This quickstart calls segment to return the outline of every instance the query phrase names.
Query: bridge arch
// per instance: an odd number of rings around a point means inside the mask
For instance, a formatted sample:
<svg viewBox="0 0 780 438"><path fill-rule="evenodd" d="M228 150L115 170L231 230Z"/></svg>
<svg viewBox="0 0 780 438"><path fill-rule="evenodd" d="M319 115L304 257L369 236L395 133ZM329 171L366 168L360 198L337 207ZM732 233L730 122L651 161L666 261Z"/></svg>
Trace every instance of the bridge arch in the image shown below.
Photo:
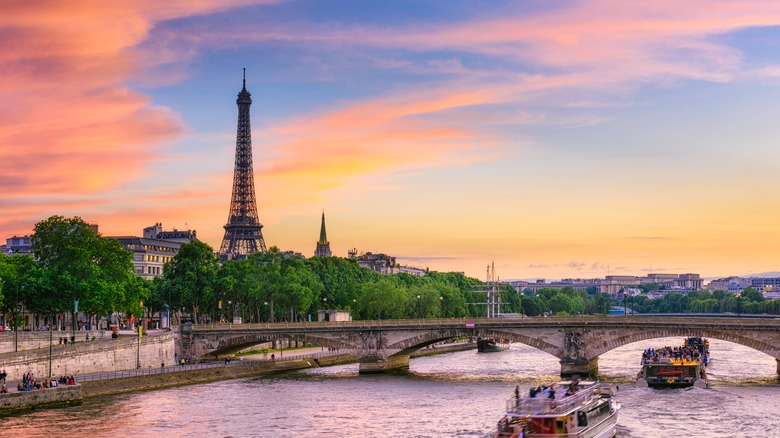
<svg viewBox="0 0 780 438"><path fill-rule="evenodd" d="M277 342L284 341L297 342L333 349L342 350L347 350L347 354L353 350L353 346L337 339L309 334L298 334L294 333L286 334L265 334L247 333L221 337L202 354L203 357L216 356L235 353L251 346L269 342Z"/></svg>
<svg viewBox="0 0 780 438"><path fill-rule="evenodd" d="M671 327L640 330L633 330L625 334L598 342L590 342L585 349L584 356L590 358L599 356L614 349L636 342L658 338L699 336L710 339L716 339L736 343L766 354L780 361L780 346L757 337L726 329L698 328Z"/></svg>

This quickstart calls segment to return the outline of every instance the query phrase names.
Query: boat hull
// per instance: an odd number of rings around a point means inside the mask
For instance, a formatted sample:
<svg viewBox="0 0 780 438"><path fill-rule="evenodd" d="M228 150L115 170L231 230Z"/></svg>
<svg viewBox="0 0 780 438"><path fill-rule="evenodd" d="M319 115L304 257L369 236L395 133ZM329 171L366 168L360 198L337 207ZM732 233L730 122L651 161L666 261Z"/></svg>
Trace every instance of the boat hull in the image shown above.
<svg viewBox="0 0 780 438"><path fill-rule="evenodd" d="M509 344L496 341L492 339L478 339L477 344L477 351L481 353L485 353L505 351L509 348Z"/></svg>

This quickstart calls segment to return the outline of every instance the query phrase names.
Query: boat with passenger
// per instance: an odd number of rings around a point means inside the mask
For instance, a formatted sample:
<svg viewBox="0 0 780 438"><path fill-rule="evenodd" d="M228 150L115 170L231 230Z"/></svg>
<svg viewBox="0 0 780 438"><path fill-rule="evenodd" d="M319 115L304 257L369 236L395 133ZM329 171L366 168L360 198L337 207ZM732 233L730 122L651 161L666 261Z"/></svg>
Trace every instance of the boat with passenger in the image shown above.
<svg viewBox="0 0 780 438"><path fill-rule="evenodd" d="M477 351L482 353L504 351L508 349L510 345L510 341L503 339L477 337Z"/></svg>
<svg viewBox="0 0 780 438"><path fill-rule="evenodd" d="M683 345L679 347L664 347L657 349L648 349L643 352L641 364L642 368L637 377L636 385L640 387L672 388L677 387L688 387L707 388L708 384L706 370L709 359L708 341L702 338L691 337L685 339Z"/></svg>
<svg viewBox="0 0 780 438"><path fill-rule="evenodd" d="M506 413L498 423L497 428L487 435L492 438L521 437L536 437L551 438L555 437L578 438L609 438L615 436L617 423L621 406L614 397L614 393L610 385L596 381L581 381L575 379L560 382L549 387L540 387L532 388L527 397L520 397L518 387L513 397L506 401Z"/></svg>
<svg viewBox="0 0 780 438"><path fill-rule="evenodd" d="M684 340L684 346L690 347L695 349L699 351L702 361L705 366L709 366L709 343L706 338L698 337L689 337Z"/></svg>

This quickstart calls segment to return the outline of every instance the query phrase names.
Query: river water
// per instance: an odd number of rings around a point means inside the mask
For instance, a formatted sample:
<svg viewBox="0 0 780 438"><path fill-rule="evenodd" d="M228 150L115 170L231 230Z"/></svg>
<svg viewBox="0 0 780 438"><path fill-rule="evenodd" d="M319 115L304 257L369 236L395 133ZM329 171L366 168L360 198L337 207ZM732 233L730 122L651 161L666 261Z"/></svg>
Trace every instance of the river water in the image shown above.
<svg viewBox="0 0 780 438"><path fill-rule="evenodd" d="M359 377L357 364L307 370L269 377L241 379L91 399L79 406L38 411L0 419L1 437L72 436L107 437L202 437L482 437L502 416L505 399L511 397L516 385L524 392L534 385L558 380L558 359L518 343L502 353L482 354L470 351L413 359L408 373ZM633 387L641 352L644 348L680 344L681 338L667 338L635 343L609 352L600 358L600 377L618 387L617 396L622 405L618 437L780 437L780 382L776 374L776 362L772 357L736 344L711 339L710 389L642 389Z"/></svg>

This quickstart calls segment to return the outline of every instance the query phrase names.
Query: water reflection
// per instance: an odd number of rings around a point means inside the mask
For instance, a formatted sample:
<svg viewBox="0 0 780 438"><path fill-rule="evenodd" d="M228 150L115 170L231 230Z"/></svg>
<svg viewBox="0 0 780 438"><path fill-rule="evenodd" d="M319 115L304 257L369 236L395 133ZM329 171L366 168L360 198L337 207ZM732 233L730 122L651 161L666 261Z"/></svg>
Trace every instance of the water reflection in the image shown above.
<svg viewBox="0 0 780 438"><path fill-rule="evenodd" d="M122 435L168 436L339 437L442 437L481 437L500 418L505 401L518 384L524 393L530 386L558 380L559 364L557 358L516 343L506 352L483 354L470 351L413 359L408 373L359 376L357 364L315 369L272 376L226 381L154 391L127 394L88 400L82 406L42 411L0 419L3 436L48 436L54 430L99 437ZM713 363L708 372L712 389L702 390L692 388L668 390L636 389L632 384L639 367L641 350L652 346L679 345L681 338L664 338L627 345L602 355L599 361L602 378L621 386L618 395L623 407L619 428L620 436L638 438L688 434L705 437L771 436L780 426L775 410L776 400L780 395L775 360L769 356L736 344L710 339Z"/></svg>

